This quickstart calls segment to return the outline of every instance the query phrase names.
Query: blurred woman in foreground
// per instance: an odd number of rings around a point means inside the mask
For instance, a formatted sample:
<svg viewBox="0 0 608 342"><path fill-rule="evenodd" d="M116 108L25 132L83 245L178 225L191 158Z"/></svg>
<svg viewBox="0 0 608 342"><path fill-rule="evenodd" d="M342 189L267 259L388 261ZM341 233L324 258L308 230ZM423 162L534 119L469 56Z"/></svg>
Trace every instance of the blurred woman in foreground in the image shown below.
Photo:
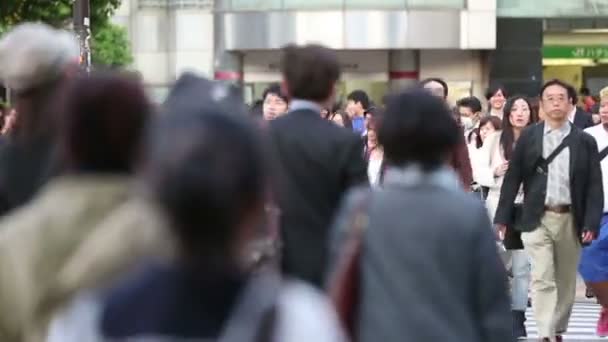
<svg viewBox="0 0 608 342"><path fill-rule="evenodd" d="M168 221L165 227L176 240L177 256L169 262L148 262L142 269L110 289L83 295L54 323L49 342L146 341L156 340L171 341L229 341L344 342L334 311L324 297L309 286L296 281L283 281L273 274L251 274L247 250L264 220L268 176L258 130L244 113L187 95L203 90L208 81L191 76L186 80L178 81L165 107L166 113L152 126L146 157L143 181Z"/></svg>
<svg viewBox="0 0 608 342"><path fill-rule="evenodd" d="M129 184L139 150L143 130L149 115L150 107L140 83L115 75L92 75L77 80L68 88L66 104L58 121L58 135L60 163L63 167L62 174L49 182L30 203L6 216L0 223L0 305L3 313L0 317L0 340L4 342L20 341L43 341L51 316L70 300L83 284L70 284L69 291L63 273L64 267L72 261L73 255L83 241L97 230L98 226L109 213L126 201L129 195ZM84 278L94 275L106 280L104 276L96 274L98 270L88 269ZM114 246L103 246L109 250Z"/></svg>

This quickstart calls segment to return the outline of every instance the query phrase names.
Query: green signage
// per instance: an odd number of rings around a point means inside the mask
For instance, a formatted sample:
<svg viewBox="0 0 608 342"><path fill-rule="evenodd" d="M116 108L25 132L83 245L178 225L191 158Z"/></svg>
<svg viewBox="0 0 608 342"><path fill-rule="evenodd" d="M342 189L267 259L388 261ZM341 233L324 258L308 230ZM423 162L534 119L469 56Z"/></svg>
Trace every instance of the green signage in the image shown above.
<svg viewBox="0 0 608 342"><path fill-rule="evenodd" d="M608 46L543 46L543 58L564 59L608 59Z"/></svg>

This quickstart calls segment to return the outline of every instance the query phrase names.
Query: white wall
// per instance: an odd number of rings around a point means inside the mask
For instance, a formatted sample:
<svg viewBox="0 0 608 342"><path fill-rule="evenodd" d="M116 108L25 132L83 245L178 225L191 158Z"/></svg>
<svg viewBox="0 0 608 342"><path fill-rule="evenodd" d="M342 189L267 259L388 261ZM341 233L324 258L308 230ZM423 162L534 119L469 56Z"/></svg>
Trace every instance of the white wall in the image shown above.
<svg viewBox="0 0 608 342"><path fill-rule="evenodd" d="M139 6L138 0L123 0L121 6L114 15L113 22L126 28L129 34L134 59L133 68L141 73L145 83L155 93L164 94L173 81L185 71L192 71L209 77L213 77L213 15L210 8L176 8Z"/></svg>

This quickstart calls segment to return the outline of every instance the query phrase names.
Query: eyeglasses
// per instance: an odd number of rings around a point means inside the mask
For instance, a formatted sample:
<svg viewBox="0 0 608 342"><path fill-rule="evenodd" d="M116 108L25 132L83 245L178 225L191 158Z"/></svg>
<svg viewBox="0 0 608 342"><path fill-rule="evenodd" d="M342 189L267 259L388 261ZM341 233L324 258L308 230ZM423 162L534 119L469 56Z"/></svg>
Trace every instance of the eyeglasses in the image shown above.
<svg viewBox="0 0 608 342"><path fill-rule="evenodd" d="M553 102L562 103L567 101L567 98L562 96L552 97L554 96L550 96L546 97L542 97L544 98L542 100L545 102Z"/></svg>

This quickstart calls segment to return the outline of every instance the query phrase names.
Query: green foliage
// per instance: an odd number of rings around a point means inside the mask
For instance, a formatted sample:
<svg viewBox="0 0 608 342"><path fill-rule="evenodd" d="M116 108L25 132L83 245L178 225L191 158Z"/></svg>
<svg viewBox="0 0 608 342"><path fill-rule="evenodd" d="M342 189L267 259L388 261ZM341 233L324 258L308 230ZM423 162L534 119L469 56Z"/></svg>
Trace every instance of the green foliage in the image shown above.
<svg viewBox="0 0 608 342"><path fill-rule="evenodd" d="M94 65L102 65L112 67L119 67L131 64L133 60L129 44L127 33L125 29L119 26L109 23L108 23L100 27L97 27L93 34L92 47L92 61Z"/></svg>
<svg viewBox="0 0 608 342"><path fill-rule="evenodd" d="M132 58L126 33L123 29L111 23L110 19L116 9L120 6L121 0L89 0L91 11L91 29L93 33L92 42L92 57L93 63L110 66L122 66L132 63ZM21 22L30 21L41 21L57 27L69 27L72 20L72 12L73 0L0 0L0 35L8 28Z"/></svg>
<svg viewBox="0 0 608 342"><path fill-rule="evenodd" d="M42 21L58 27L65 27L70 21L72 17L72 6L73 0L0 0L0 25L11 26L24 21ZM90 0L91 10L91 25L99 25L107 22L115 10L120 4L122 0Z"/></svg>

